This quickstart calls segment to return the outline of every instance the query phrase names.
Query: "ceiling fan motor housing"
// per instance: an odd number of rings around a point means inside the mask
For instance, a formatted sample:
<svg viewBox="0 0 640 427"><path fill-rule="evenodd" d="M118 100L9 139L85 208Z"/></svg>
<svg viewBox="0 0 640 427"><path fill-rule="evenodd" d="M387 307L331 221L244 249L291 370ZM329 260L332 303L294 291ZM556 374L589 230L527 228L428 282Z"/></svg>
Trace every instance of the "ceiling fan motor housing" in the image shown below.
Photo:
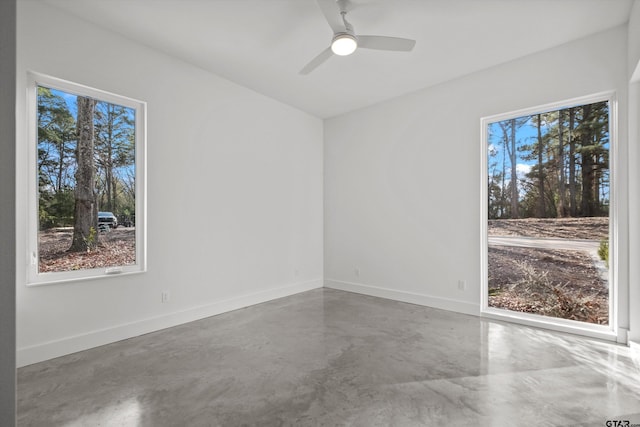
<svg viewBox="0 0 640 427"><path fill-rule="evenodd" d="M355 51L358 45L357 37L353 33L345 32L341 32L335 34L332 40L331 47L333 53L340 56L344 56L349 55Z"/></svg>

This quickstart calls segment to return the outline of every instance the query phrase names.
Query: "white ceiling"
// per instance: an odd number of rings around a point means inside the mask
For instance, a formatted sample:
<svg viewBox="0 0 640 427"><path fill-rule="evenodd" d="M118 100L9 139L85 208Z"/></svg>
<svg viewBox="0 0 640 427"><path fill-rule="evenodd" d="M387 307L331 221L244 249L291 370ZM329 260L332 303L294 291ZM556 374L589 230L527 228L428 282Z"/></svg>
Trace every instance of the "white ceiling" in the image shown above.
<svg viewBox="0 0 640 427"><path fill-rule="evenodd" d="M326 118L433 85L623 24L628 21L632 0L352 0L348 18L358 34L383 35L417 39L416 48L410 53L360 49L349 57L334 57L307 76L297 74L303 66L329 45L333 34L315 0L43 0L89 21L188 62L319 117Z"/></svg>

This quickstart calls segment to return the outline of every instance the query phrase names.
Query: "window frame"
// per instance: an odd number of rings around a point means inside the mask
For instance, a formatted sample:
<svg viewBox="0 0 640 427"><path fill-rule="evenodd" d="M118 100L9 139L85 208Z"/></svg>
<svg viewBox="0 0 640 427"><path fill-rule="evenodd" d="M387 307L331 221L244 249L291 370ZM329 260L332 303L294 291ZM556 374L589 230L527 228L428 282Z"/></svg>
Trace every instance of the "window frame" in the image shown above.
<svg viewBox="0 0 640 427"><path fill-rule="evenodd" d="M618 247L618 196L617 192L618 158L618 103L615 91L608 91L569 99L480 118L481 157L480 174L480 204L481 208L480 223L480 258L481 263L480 304L480 315L484 317L564 332L567 332L610 341L620 341L625 338L618 327L619 320ZM487 186L488 168L488 128L489 124L505 120L549 112L604 101L609 102L609 168L610 172L609 237L609 325L601 325L528 313L517 312L488 306L488 190Z"/></svg>
<svg viewBox="0 0 640 427"><path fill-rule="evenodd" d="M31 71L27 73L27 163L28 177L27 225L26 286L37 286L147 272L146 245L146 111L146 102L36 72ZM38 145L37 86L43 86L79 96L87 97L130 108L135 111L135 203L136 220L135 229L135 264L69 271L51 272L39 272L39 259L38 236L39 227L38 214L39 203L37 162Z"/></svg>

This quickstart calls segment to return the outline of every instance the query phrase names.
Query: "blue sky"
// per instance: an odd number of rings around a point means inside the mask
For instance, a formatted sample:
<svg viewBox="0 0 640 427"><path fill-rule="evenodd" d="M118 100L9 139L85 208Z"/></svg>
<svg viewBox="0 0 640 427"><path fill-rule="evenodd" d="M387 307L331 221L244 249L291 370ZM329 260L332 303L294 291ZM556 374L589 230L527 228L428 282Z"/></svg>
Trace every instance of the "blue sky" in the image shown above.
<svg viewBox="0 0 640 427"><path fill-rule="evenodd" d="M59 97L63 99L71 115L75 120L77 117L77 101L78 95L69 93L58 89L53 88L49 88L52 94ZM135 171L135 164L127 166L122 166L116 169L121 170L123 174ZM67 166L69 171L69 176L73 176L74 163ZM135 117L135 110L131 108L127 108L128 114L129 112L131 118Z"/></svg>
<svg viewBox="0 0 640 427"><path fill-rule="evenodd" d="M75 118L77 117L77 101L78 95L65 92L59 89L49 88L53 94L62 98L65 102L72 116ZM126 108L130 113L131 117L135 117L135 111L130 108Z"/></svg>
<svg viewBox="0 0 640 427"><path fill-rule="evenodd" d="M493 168L491 168L492 163L496 163L495 170L501 172L502 170L503 152L505 149L503 142L503 134L498 122L489 123L487 131L488 135L489 173L491 174ZM537 128L532 121L529 121L516 130L516 140L518 146L526 145L535 143L537 139ZM517 164L516 169L519 182L528 180L527 175L533 166L537 164L537 159L526 159L523 155L529 154L517 151ZM510 181L511 167L510 160L506 152L505 181L505 185L508 185ZM549 132L549 127L543 124L541 133L544 135ZM608 185L603 189L605 197L608 197ZM532 117L535 115L529 115L521 117ZM609 149L608 142L604 146Z"/></svg>

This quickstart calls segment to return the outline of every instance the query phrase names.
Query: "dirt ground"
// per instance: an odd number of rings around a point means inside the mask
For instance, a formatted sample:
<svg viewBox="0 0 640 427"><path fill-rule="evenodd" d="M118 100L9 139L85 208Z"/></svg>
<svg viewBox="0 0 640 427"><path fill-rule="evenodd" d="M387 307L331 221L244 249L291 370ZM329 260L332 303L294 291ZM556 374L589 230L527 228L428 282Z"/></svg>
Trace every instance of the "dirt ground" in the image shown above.
<svg viewBox="0 0 640 427"><path fill-rule="evenodd" d="M111 231L99 233L99 243L97 249L90 252L77 253L67 252L71 244L73 228L57 228L39 232L39 272L56 272L130 265L135 264L135 228L120 227Z"/></svg>
<svg viewBox="0 0 640 427"><path fill-rule="evenodd" d="M498 246L491 246L488 253L489 275L489 306L506 309L601 324L608 324L608 283L601 276L592 257L586 252ZM499 236L554 237L559 238L601 240L608 235L608 218L574 218L570 219L557 219L489 220L489 236Z"/></svg>
<svg viewBox="0 0 640 427"><path fill-rule="evenodd" d="M576 218L542 219L533 218L523 219L514 219L488 220L488 236L510 236L541 237L600 240L608 237L609 225L609 221L608 217L595 217L591 218Z"/></svg>

